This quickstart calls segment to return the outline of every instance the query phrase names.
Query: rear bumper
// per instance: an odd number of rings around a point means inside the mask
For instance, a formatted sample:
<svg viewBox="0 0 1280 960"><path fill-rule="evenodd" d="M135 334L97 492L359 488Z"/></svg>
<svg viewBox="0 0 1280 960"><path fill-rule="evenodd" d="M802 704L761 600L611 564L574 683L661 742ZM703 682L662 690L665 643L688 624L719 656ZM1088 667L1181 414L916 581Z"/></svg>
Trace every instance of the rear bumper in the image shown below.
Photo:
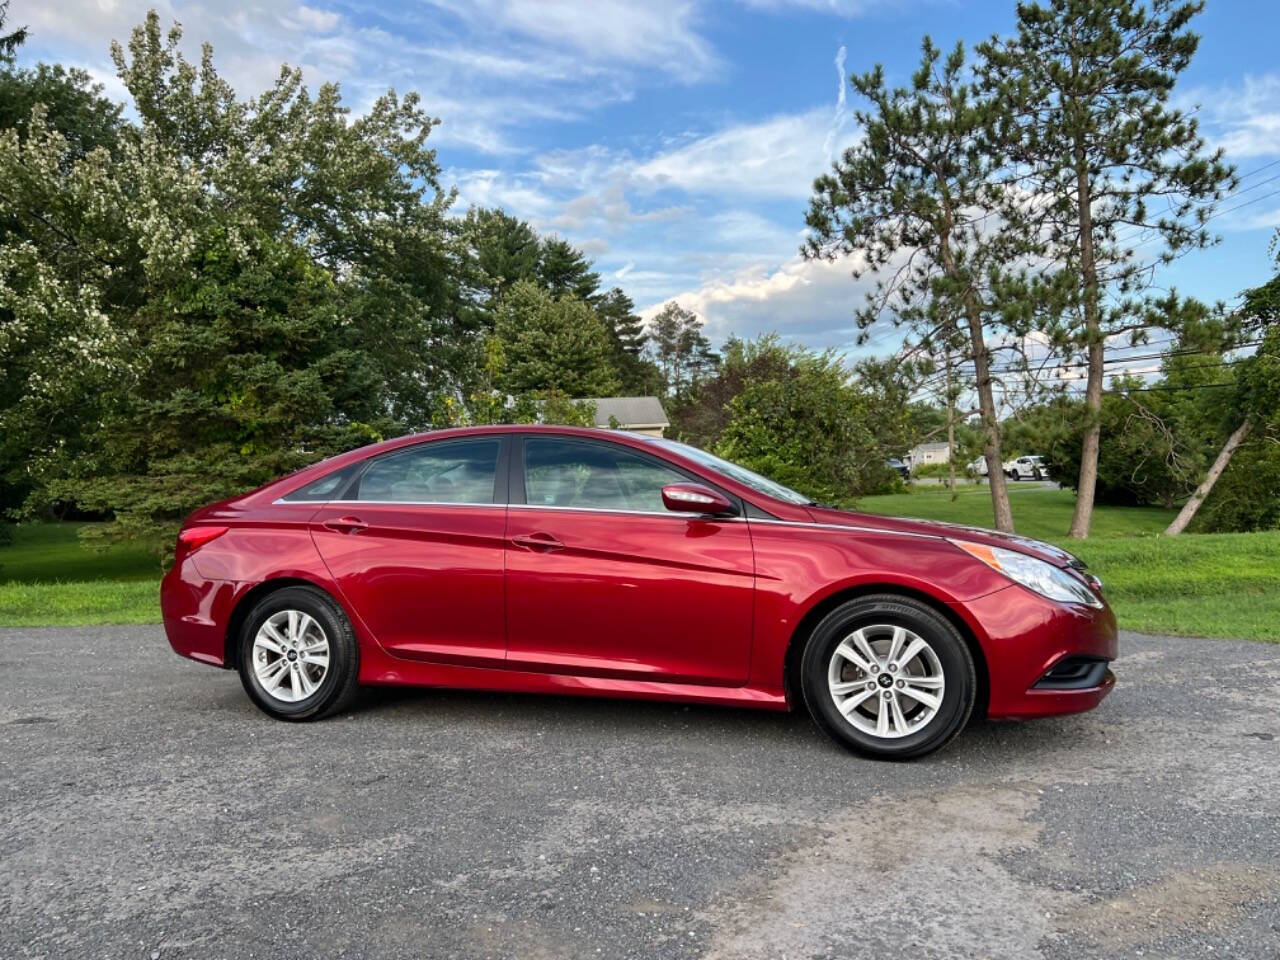
<svg viewBox="0 0 1280 960"><path fill-rule="evenodd" d="M170 569L161 582L160 599L163 623L167 638L174 651L184 657L221 667L227 667L226 630L234 607L241 594L249 585L232 581L206 579L199 574L189 558Z"/></svg>
<svg viewBox="0 0 1280 960"><path fill-rule="evenodd" d="M963 604L963 613L977 631L988 667L989 679L988 716L995 718L1022 718L1083 712L1094 708L1114 689L1115 675L1106 667L1083 673L1079 684L1044 683L1046 674L1067 658L1080 658L1108 663L1118 656L1118 641L1115 617L1109 607L1098 608L1054 603L1018 586L1012 586Z"/></svg>

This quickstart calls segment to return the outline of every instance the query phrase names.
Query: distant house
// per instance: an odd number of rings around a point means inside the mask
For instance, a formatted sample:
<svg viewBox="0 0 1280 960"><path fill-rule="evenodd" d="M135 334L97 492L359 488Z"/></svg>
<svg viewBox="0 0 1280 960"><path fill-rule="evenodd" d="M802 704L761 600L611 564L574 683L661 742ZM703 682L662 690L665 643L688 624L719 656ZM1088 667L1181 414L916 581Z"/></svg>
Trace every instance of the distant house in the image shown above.
<svg viewBox="0 0 1280 960"><path fill-rule="evenodd" d="M909 466L914 470L926 465L947 463L950 458L950 446L945 442L931 442L917 445L908 452L906 459Z"/></svg>
<svg viewBox="0 0 1280 960"><path fill-rule="evenodd" d="M594 426L608 428L616 420L618 428L661 438L669 423L661 402L656 396L637 397L589 398L577 401L595 404Z"/></svg>

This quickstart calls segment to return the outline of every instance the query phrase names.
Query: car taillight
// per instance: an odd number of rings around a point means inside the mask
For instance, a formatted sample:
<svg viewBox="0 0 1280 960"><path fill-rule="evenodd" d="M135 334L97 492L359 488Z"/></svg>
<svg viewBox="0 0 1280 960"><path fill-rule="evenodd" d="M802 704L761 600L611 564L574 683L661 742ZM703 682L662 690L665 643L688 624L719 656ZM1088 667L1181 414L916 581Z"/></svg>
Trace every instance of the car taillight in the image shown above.
<svg viewBox="0 0 1280 960"><path fill-rule="evenodd" d="M177 539L177 555L186 555L192 553L201 547L227 532L229 528L225 526L194 526L181 529Z"/></svg>

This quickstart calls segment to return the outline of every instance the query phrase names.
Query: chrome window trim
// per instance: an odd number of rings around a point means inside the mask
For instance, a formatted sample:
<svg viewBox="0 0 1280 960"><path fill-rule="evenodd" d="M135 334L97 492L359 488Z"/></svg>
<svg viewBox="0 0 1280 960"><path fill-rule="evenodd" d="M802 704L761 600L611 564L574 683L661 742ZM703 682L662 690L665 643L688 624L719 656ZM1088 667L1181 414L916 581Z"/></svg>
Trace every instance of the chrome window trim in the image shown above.
<svg viewBox="0 0 1280 960"><path fill-rule="evenodd" d="M304 501L277 499L272 504L295 505L308 505L314 507L320 507L328 505L357 505L362 504L373 505L433 506L484 507L505 508L506 504L493 502L431 501L342 499L328 500Z"/></svg>
<svg viewBox="0 0 1280 960"><path fill-rule="evenodd" d="M680 512L676 511L644 511L615 508L603 508L580 506L563 506L551 504L511 504L506 505L511 509L554 510L566 512L586 512L616 514L632 516L651 516L682 520L695 519L713 520L719 522L744 520L740 517L718 517L699 514L695 511Z"/></svg>

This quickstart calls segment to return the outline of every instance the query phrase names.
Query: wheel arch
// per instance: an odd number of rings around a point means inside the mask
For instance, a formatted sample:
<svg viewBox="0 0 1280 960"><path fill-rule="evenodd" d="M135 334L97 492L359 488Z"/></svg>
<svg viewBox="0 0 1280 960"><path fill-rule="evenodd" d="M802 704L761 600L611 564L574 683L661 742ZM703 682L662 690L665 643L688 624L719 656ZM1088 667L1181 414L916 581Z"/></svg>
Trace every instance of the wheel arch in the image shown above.
<svg viewBox="0 0 1280 960"><path fill-rule="evenodd" d="M978 686L973 713L974 717L985 716L989 699L990 685L989 665L979 639L969 624L948 604L924 591L892 582L872 582L854 585L836 591L817 602L803 616L792 633L784 657L783 675L785 691L789 702L793 705L804 702L800 684L800 665L806 643L819 622L832 610L846 602L865 596L880 594L896 595L916 601L936 612L954 626L969 649L974 661Z"/></svg>
<svg viewBox="0 0 1280 960"><path fill-rule="evenodd" d="M339 598L323 586L311 580L293 576L281 576L269 579L255 585L238 598L228 620L224 640L224 666L229 669L239 669L239 633L250 612L259 601L273 593L289 587L306 587L322 592L340 608L345 609Z"/></svg>

